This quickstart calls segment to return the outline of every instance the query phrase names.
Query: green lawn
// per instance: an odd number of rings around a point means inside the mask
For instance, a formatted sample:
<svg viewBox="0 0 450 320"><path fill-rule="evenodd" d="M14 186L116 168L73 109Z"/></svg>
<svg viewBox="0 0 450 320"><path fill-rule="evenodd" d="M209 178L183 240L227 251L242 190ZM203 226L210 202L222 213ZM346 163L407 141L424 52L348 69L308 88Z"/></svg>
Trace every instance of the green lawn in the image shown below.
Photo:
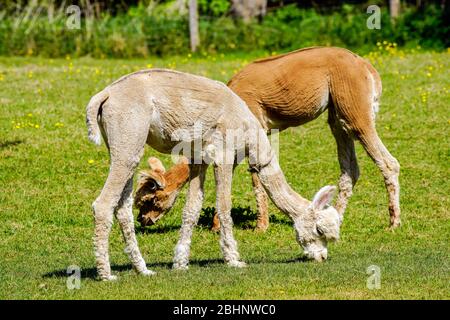
<svg viewBox="0 0 450 320"><path fill-rule="evenodd" d="M85 124L85 106L92 95L123 74L149 67L167 67L199 74L226 82L241 66L259 56L205 56L200 58L180 57L166 59L120 60L13 58L0 58L0 299L304 299L450 298L449 132L450 124L450 53L409 53L404 55L395 52L373 57L383 80L382 104L377 119L378 132L389 149L401 164L401 185L402 227L393 232L388 230L387 199L381 174L358 143L357 147L361 176L347 210L340 241L329 248L329 260L321 264L303 261L289 220L271 206L272 223L267 233L253 232L255 203L245 165L238 166L234 180L233 197L236 236L243 259L250 265L242 270L228 269L222 262L217 235L208 230L209 218L204 215L194 233L190 269L186 272L171 271L172 252L177 239L184 196L179 199L172 212L155 226L138 232L139 245L149 267L158 272L157 276L148 278L137 276L131 269L117 224L111 233L110 254L114 273L119 275L119 282L105 283L96 280L92 241L93 219L90 206L101 190L108 171L108 156L105 146L98 147L88 142ZM321 186L338 182L339 170L334 142L324 115L312 123L280 133L280 161L288 180L301 195L310 199ZM82 267L81 289L69 290L66 285L66 269L70 264ZM381 267L381 289L367 289L367 268L372 265ZM209 171L205 209L214 206L214 184ZM160 155L148 148L145 156L158 155L169 165L169 157Z"/></svg>

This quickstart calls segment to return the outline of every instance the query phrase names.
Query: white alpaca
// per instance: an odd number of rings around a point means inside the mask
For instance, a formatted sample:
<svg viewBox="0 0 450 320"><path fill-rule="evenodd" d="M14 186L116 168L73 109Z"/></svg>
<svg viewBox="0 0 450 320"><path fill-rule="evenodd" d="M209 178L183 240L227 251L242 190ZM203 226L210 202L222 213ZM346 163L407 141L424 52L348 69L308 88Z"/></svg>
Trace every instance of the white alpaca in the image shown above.
<svg viewBox="0 0 450 320"><path fill-rule="evenodd" d="M296 194L287 183L267 138L258 121L241 99L223 84L206 78L168 70L154 69L140 71L123 77L93 96L87 107L87 124L90 141L100 144L100 131L108 147L111 159L109 174L101 193L93 204L95 223L94 243L98 273L103 280L115 280L111 273L108 251L108 239L115 212L123 233L127 252L136 271L141 274L150 275L155 273L148 270L139 250L135 236L132 209L132 188L134 171L140 160L146 143L160 152L169 153L182 142L199 143L204 153L191 155L189 186L186 203L183 210L180 237L175 249L174 269L186 269L188 265L192 232L198 220L204 196L204 180L209 161L213 164L216 183L217 201L216 205L221 225L220 242L225 261L229 266L241 267L245 265L240 259L232 231L231 208L231 181L235 163L222 160L233 158L240 153L245 152L253 169L257 171L262 184L277 207L292 219L298 241L308 257L320 261L327 259L327 242L338 239L341 218L335 209L329 205L336 187L329 186L322 188L311 202ZM231 144L228 139L230 130L239 131L237 144ZM195 141L187 140L180 132L194 133Z"/></svg>

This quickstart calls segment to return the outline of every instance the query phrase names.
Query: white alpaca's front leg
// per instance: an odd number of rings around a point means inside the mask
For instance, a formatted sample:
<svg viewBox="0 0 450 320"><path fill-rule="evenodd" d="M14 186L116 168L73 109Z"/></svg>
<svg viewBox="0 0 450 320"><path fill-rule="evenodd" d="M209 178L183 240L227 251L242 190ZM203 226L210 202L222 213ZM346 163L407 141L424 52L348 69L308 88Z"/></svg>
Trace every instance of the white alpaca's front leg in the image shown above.
<svg viewBox="0 0 450 320"><path fill-rule="evenodd" d="M198 220L202 206L204 194L204 182L207 165L202 164L200 165L190 165L190 177L189 186L186 203L183 209L182 220L182 225L180 231L180 237L174 251L173 269L184 270L188 269L190 250L191 241L193 230L198 221Z"/></svg>
<svg viewBox="0 0 450 320"><path fill-rule="evenodd" d="M231 216L231 208L232 204L231 197L231 190L233 169L233 165L226 164L224 165L217 165L214 169L216 184L216 205L220 223L220 246L226 263L232 267L245 267L246 265L244 262L240 261L240 257L237 248L237 243L234 238L233 233L233 222Z"/></svg>

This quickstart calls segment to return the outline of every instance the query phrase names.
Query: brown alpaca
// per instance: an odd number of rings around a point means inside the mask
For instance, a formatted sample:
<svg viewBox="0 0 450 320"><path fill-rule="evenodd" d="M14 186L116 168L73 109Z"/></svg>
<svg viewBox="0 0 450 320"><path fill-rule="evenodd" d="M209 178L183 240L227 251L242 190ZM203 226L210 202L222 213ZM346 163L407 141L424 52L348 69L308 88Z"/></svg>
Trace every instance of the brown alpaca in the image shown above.
<svg viewBox="0 0 450 320"><path fill-rule="evenodd" d="M171 209L181 189L187 182L189 178L189 168L187 159L182 157L179 162L167 171L160 160L154 157L148 158L149 169L140 171L138 177L138 182L134 200L135 207L140 211L137 219L140 223L142 227L153 225ZM269 215L258 215L257 229L266 230L269 222L268 219L261 221L261 219ZM216 231L220 231L220 223L217 213L214 214L211 230ZM259 212L267 212L267 207L263 211L259 206ZM261 205L267 205L267 202L257 202ZM255 184L255 175L251 175ZM262 195L266 196L266 192Z"/></svg>
<svg viewBox="0 0 450 320"><path fill-rule="evenodd" d="M398 161L390 154L378 136L375 126L375 117L378 107L382 88L380 76L370 63L346 49L338 48L313 47L302 49L289 53L256 61L246 66L228 82L228 86L243 99L269 135L271 129L284 129L301 125L315 119L328 108L328 122L336 141L341 174L339 184L339 195L335 206L342 217L354 186L358 180L359 172L355 151L354 140L359 140L368 154L379 168L383 176L389 199L390 225L394 227L400 226L399 184L398 179L400 168ZM258 216L257 229L266 230L269 224L267 196L256 173L252 172L252 179L258 207ZM212 227L218 230L218 222Z"/></svg>
<svg viewBox="0 0 450 320"><path fill-rule="evenodd" d="M181 189L189 179L189 168L187 159L182 157L178 163L172 167L167 172L159 159L152 157L147 160L150 168L151 169L143 170L139 173L138 180L138 184L135 196L135 205L140 211L137 219L143 226L152 225L164 215L173 205Z"/></svg>

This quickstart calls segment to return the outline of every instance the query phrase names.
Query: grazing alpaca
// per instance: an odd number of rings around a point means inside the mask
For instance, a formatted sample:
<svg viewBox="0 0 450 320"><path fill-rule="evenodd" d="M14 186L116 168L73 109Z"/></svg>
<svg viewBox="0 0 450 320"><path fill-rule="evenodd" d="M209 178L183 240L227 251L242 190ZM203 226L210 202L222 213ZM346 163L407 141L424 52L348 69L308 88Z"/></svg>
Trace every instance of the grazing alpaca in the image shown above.
<svg viewBox="0 0 450 320"><path fill-rule="evenodd" d="M390 225L395 228L400 225L399 183L398 179L400 168L398 161L390 154L378 136L375 126L375 114L378 110L379 101L381 93L381 80L377 72L368 62L346 49L313 47L302 49L289 53L256 61L246 66L228 82L228 86L243 99L268 134L271 129L283 130L289 127L298 126L315 119L328 108L328 122L337 144L338 158L341 170L338 199L335 206L342 217L354 186L358 180L359 172L353 140L358 139L382 173L389 198ZM269 222L267 196L256 173L252 173L252 180L258 207L258 216L257 229L266 230Z"/></svg>
<svg viewBox="0 0 450 320"><path fill-rule="evenodd" d="M139 210L138 220L142 226L152 225L162 217L173 205L181 189L189 179L189 168L187 159L182 157L178 163L170 168L167 172L159 159L152 157L148 159L149 169L140 171L138 177L138 183L135 196L135 205Z"/></svg>
<svg viewBox="0 0 450 320"><path fill-rule="evenodd" d="M111 273L108 250L108 238L115 214L120 224L126 245L126 251L136 272L146 275L155 274L148 270L139 250L135 235L132 208L133 173L142 156L145 143L163 153L172 153L181 145L194 145L194 151L190 156L189 186L186 203L183 210L180 237L175 249L173 268L185 270L188 266L192 233L198 220L202 205L204 180L208 163L212 162L216 181L217 209L221 225L220 242L225 261L229 266L241 267L245 265L240 259L232 229L231 210L231 182L235 157L244 151L269 196L278 208L292 219L297 239L308 257L320 261L327 258L327 242L338 239L341 220L337 211L329 204L333 196L335 187L328 186L321 189L311 203L294 192L286 181L267 138L255 117L240 98L222 83L198 76L168 70L154 69L136 72L121 78L92 97L88 105L86 118L89 139L100 145L102 134L110 153L110 170L103 189L93 204L95 223L94 242L97 270L103 280L115 280ZM240 132L231 140L238 140L236 144L229 141L230 133Z"/></svg>
<svg viewBox="0 0 450 320"><path fill-rule="evenodd" d="M138 176L138 185L136 191L134 200L136 208L138 208L140 212L137 219L143 227L155 224L161 218L171 209L181 189L189 179L189 169L188 162L182 158L180 162L172 167L166 172L164 167L159 159L153 157L148 160L150 169L142 170ZM266 230L269 222L268 215L264 215L258 214L257 226L256 230ZM216 212L213 218L211 231L220 231L220 221ZM255 175L252 175L254 188L255 186ZM260 201L259 204L268 205L267 202ZM260 207L258 212L267 212L267 209L262 211ZM263 196L267 197L265 191Z"/></svg>
<svg viewBox="0 0 450 320"><path fill-rule="evenodd" d="M379 168L383 176L389 199L390 225L394 227L400 226L399 184L398 179L400 167L398 162L388 151L378 136L375 126L375 115L378 109L382 87L379 75L370 63L346 49L317 47L303 49L282 55L256 61L248 65L230 80L228 86L242 98L267 132L273 129L285 129L289 127L301 125L315 119L328 108L328 122L337 144L338 158L341 170L339 185L339 193L336 204L337 211L343 215L353 188L359 177L359 172L353 139L359 140L368 154ZM253 174L256 185L255 191L260 194L264 193L263 187L259 184L257 175ZM267 197L258 197L257 201L267 202ZM258 207L268 207L264 203Z"/></svg>

